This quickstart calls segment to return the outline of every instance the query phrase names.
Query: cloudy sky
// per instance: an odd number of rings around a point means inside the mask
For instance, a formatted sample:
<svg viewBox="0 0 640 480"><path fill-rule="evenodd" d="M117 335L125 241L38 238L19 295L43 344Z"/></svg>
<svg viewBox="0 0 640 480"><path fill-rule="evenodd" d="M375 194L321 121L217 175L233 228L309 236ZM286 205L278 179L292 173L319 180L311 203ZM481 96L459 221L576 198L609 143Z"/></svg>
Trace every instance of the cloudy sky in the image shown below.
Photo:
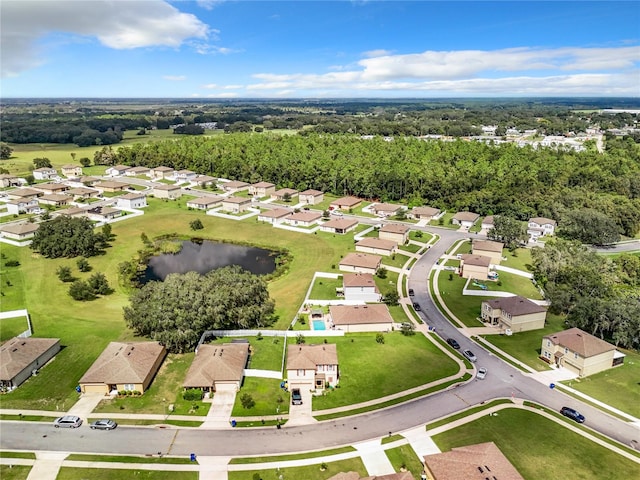
<svg viewBox="0 0 640 480"><path fill-rule="evenodd" d="M188 97L199 98L394 97L599 96L640 96L640 11L637 1L408 1L253 1L231 0L2 0L0 7L1 29L0 60L2 75L0 94L4 97Z"/></svg>

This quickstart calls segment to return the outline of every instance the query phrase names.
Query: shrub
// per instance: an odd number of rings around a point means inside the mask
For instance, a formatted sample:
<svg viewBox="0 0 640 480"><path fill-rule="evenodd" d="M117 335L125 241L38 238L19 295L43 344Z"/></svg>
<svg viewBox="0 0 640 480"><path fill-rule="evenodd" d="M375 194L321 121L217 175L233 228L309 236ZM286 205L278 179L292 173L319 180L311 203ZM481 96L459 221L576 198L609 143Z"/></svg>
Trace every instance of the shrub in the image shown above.
<svg viewBox="0 0 640 480"><path fill-rule="evenodd" d="M61 266L56 270L56 274L61 281L66 283L67 282L72 282L76 279L71 275L71 270L69 267L65 266Z"/></svg>
<svg viewBox="0 0 640 480"><path fill-rule="evenodd" d="M10 260L6 262L5 261L5 266L8 267L16 267L20 265L20 262L17 260Z"/></svg>
<svg viewBox="0 0 640 480"><path fill-rule="evenodd" d="M240 398L241 403L244 409L250 409L255 406L255 402L251 395L247 393L243 393Z"/></svg>
<svg viewBox="0 0 640 480"><path fill-rule="evenodd" d="M375 338L377 343L382 344L386 343L385 342L384 335L381 333L377 333Z"/></svg>
<svg viewBox="0 0 640 480"><path fill-rule="evenodd" d="M296 344L301 345L299 344L304 344L306 341L304 335L300 334L299 333L296 337Z"/></svg>
<svg viewBox="0 0 640 480"><path fill-rule="evenodd" d="M184 400L191 401L198 401L202 399L203 392L199 389L188 389L184 391L182 395Z"/></svg>

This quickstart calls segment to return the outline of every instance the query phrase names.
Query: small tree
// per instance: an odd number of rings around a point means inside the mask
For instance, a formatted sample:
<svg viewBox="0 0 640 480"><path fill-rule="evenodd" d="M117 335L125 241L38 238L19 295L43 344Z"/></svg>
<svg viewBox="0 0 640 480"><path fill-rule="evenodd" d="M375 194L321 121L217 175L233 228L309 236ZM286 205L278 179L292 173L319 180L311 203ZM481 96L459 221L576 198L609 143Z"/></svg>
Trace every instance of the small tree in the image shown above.
<svg viewBox="0 0 640 480"><path fill-rule="evenodd" d="M79 280L75 280L71 285L69 289L69 294L74 300L81 301L85 301L92 300L96 298L92 290L92 289L86 281Z"/></svg>
<svg viewBox="0 0 640 480"><path fill-rule="evenodd" d="M113 292L110 287L105 275L101 272L97 272L91 276L87 282L92 291L96 295L107 295Z"/></svg>
<svg viewBox="0 0 640 480"><path fill-rule="evenodd" d="M388 271L387 270L385 267L381 267L377 269L376 276L381 279L385 279L387 276Z"/></svg>
<svg viewBox="0 0 640 480"><path fill-rule="evenodd" d="M6 143L2 142L1 144L0 142L0 159L5 160L10 158L13 151L13 149Z"/></svg>
<svg viewBox="0 0 640 480"><path fill-rule="evenodd" d="M105 239L108 241L112 239L112 226L109 224L104 224L102 227L102 235L103 233Z"/></svg>
<svg viewBox="0 0 640 480"><path fill-rule="evenodd" d="M283 196L283 201L287 203L291 202L291 194L289 192L285 192Z"/></svg>
<svg viewBox="0 0 640 480"><path fill-rule="evenodd" d="M299 344L304 344L306 341L305 337L301 333L296 336L296 344L301 345Z"/></svg>
<svg viewBox="0 0 640 480"><path fill-rule="evenodd" d="M401 329L401 333L406 336L411 336L415 334L415 327L412 323L406 322L402 324Z"/></svg>
<svg viewBox="0 0 640 480"><path fill-rule="evenodd" d="M383 301L386 305L391 306L396 306L398 305L399 297L398 293L395 291L393 291L388 293L384 296Z"/></svg>
<svg viewBox="0 0 640 480"><path fill-rule="evenodd" d="M82 167L89 167L91 164L91 160L87 157L81 157L79 161Z"/></svg>
<svg viewBox="0 0 640 480"><path fill-rule="evenodd" d="M190 226L191 230L200 230L204 228L204 227L200 219L196 219L190 222Z"/></svg>
<svg viewBox="0 0 640 480"><path fill-rule="evenodd" d="M250 409L255 406L255 402L251 395L247 393L243 393L240 398L241 403L244 409Z"/></svg>
<svg viewBox="0 0 640 480"><path fill-rule="evenodd" d="M384 344L385 342L384 336L382 333L378 332L376 335L375 339L378 344Z"/></svg>
<svg viewBox="0 0 640 480"><path fill-rule="evenodd" d="M147 246L151 246L151 242L146 234L147 233L142 232L140 235L140 238L144 245Z"/></svg>
<svg viewBox="0 0 640 480"><path fill-rule="evenodd" d="M84 272L88 272L91 270L91 266L86 258L83 257L78 259L76 263L79 270L79 271Z"/></svg>
<svg viewBox="0 0 640 480"><path fill-rule="evenodd" d="M40 158L35 158L34 157L33 162L35 169L44 168L52 168L52 166L51 162L48 158L44 157L38 157Z"/></svg>
<svg viewBox="0 0 640 480"><path fill-rule="evenodd" d="M60 266L56 271L56 273L59 279L63 282L72 282L76 279L72 276L71 272L71 270L69 267L65 266Z"/></svg>
<svg viewBox="0 0 640 480"><path fill-rule="evenodd" d="M35 183L35 177L31 174L29 174L24 177L27 184L31 185Z"/></svg>

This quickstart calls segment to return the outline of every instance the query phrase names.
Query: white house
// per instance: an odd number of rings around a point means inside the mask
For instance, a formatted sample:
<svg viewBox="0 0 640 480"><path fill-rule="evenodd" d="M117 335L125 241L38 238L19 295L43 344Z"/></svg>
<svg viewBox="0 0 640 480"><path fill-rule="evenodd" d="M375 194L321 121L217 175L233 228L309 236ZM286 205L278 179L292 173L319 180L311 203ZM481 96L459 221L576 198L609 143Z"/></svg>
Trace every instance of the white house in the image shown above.
<svg viewBox="0 0 640 480"><path fill-rule="evenodd" d="M327 384L334 388L339 380L339 366L338 362L337 349L335 344L323 344L313 345L301 344L299 345L289 345L287 351L287 377L290 388L299 388L302 390L323 390Z"/></svg>
<svg viewBox="0 0 640 480"><path fill-rule="evenodd" d="M372 274L360 273L345 273L343 276L343 290L345 301L356 301L364 303L371 302L380 302L381 298L381 294L377 287Z"/></svg>
<svg viewBox="0 0 640 480"><path fill-rule="evenodd" d="M527 227L527 233L530 237L530 241L535 242L539 238L545 236L553 235L555 231L557 224L554 220L542 217L535 217L529 219Z"/></svg>
<svg viewBox="0 0 640 480"><path fill-rule="evenodd" d="M279 224L283 222L292 212L286 209L280 208L275 208L277 209L268 210L259 214L258 217L258 221L274 224Z"/></svg>
<svg viewBox="0 0 640 480"><path fill-rule="evenodd" d="M207 210L218 207L222 204L223 197L219 196L202 196L204 197L199 197L188 200L186 204L188 208L191 208L199 210Z"/></svg>
<svg viewBox="0 0 640 480"><path fill-rule="evenodd" d="M322 216L319 212L303 211L292 213L292 214L284 219L284 223L286 223L295 226L299 226L308 227L318 223Z"/></svg>
<svg viewBox="0 0 640 480"><path fill-rule="evenodd" d="M110 176L120 176L125 175L125 174L131 167L123 165L116 165L110 167L106 169L105 173Z"/></svg>
<svg viewBox="0 0 640 480"><path fill-rule="evenodd" d="M45 180L54 179L58 177L57 171L53 168L47 167L41 167L43 168L34 169L32 173L35 180Z"/></svg>
<svg viewBox="0 0 640 480"><path fill-rule="evenodd" d="M23 213L39 213L40 209L38 201L36 198L26 198L22 199L11 200L6 203L7 211L10 214L17 215Z"/></svg>
<svg viewBox="0 0 640 480"><path fill-rule="evenodd" d="M459 225L464 228L469 228L473 226L477 221L481 215L475 213L469 212L457 212L452 219L452 223L455 225Z"/></svg>
<svg viewBox="0 0 640 480"><path fill-rule="evenodd" d="M127 209L136 209L143 208L147 206L147 201L145 193L128 193L117 198L117 207Z"/></svg>
<svg viewBox="0 0 640 480"><path fill-rule="evenodd" d="M182 170L175 171L173 176L175 181L178 182L190 182L194 181L197 176L198 175L194 172L189 170L184 169Z"/></svg>

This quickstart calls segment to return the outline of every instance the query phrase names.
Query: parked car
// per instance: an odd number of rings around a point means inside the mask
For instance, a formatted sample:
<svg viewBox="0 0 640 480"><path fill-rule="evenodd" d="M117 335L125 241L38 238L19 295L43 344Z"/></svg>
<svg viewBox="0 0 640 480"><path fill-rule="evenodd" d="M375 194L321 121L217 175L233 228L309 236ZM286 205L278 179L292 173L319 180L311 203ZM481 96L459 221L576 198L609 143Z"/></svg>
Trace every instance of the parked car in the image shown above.
<svg viewBox="0 0 640 480"><path fill-rule="evenodd" d="M337 216L343 216L343 213L341 211L337 210L333 210L329 213L332 215Z"/></svg>
<svg viewBox="0 0 640 480"><path fill-rule="evenodd" d="M412 289L408 289L408 294L410 297L414 296L414 290Z"/></svg>
<svg viewBox="0 0 640 480"><path fill-rule="evenodd" d="M476 378L481 380L485 379L485 378L487 374L487 369L483 367L479 367L476 374Z"/></svg>
<svg viewBox="0 0 640 480"><path fill-rule="evenodd" d="M293 389L292 390L292 396L291 394L292 400L292 404L295 405L300 405L303 403L301 393L299 388L295 388Z"/></svg>
<svg viewBox="0 0 640 480"><path fill-rule="evenodd" d="M459 344L456 340L452 338L449 338L446 340L449 345L455 349L460 349L460 345Z"/></svg>
<svg viewBox="0 0 640 480"><path fill-rule="evenodd" d="M107 430L111 430L116 428L118 424L114 421L109 419L103 419L101 420L97 420L90 424L90 428L92 429Z"/></svg>
<svg viewBox="0 0 640 480"><path fill-rule="evenodd" d="M83 422L81 418L77 416L68 415L66 416L59 417L54 420L54 428L77 428L81 426Z"/></svg>
<svg viewBox="0 0 640 480"><path fill-rule="evenodd" d="M569 418L570 418L578 423L584 423L585 419L585 417L580 413L574 409L569 407L562 407L560 411L561 414Z"/></svg>
<svg viewBox="0 0 640 480"><path fill-rule="evenodd" d="M421 311L421 305L415 302L414 301L413 306L414 310L417 311Z"/></svg>
<svg viewBox="0 0 640 480"><path fill-rule="evenodd" d="M464 350L462 353L468 360L472 362L476 362L477 361L477 357L469 350Z"/></svg>

